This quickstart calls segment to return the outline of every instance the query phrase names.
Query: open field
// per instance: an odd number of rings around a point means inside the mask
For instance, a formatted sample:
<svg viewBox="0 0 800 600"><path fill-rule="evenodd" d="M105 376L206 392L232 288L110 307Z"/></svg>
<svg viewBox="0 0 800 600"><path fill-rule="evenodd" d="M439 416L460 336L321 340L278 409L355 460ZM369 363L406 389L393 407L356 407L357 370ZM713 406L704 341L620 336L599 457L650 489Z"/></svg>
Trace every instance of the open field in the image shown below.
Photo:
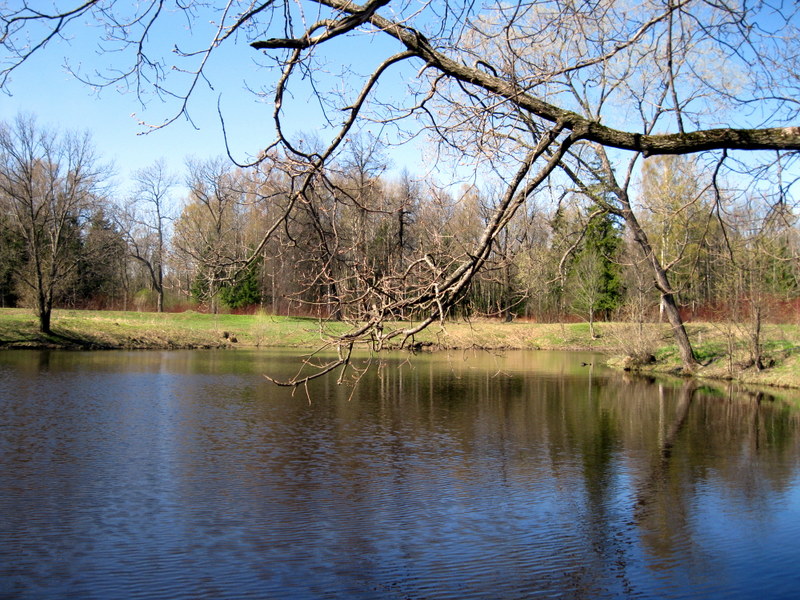
<svg viewBox="0 0 800 600"><path fill-rule="evenodd" d="M129 349L272 347L317 348L326 341L326 334L344 333L349 329L346 323L321 323L315 319L266 315L212 315L193 312L159 314L139 312L56 310L53 317L53 335L45 336L38 332L34 316L26 309L0 309L0 348ZM677 351L673 344L668 326L664 324L648 324L643 327L621 323L601 323L597 325L598 339L591 339L586 323L557 324L509 323L487 320L449 322L444 326L433 326L415 338L414 342L432 342L432 348L591 350L607 353L613 366L653 372L677 372L680 367ZM763 330L764 363L768 367L760 371L749 365L746 332L735 326L711 323L689 323L687 327L698 357L704 365L695 375L716 379L730 379L748 383L800 388L800 328L796 325L768 325ZM631 364L630 355L648 358L647 364Z"/></svg>

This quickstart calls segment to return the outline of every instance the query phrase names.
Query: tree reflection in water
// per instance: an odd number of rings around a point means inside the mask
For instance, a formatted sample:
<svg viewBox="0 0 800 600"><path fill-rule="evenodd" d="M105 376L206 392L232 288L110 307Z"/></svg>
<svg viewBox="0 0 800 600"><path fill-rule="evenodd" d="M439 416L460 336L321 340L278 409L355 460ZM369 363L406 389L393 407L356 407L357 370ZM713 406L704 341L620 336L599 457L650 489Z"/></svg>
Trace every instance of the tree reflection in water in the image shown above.
<svg viewBox="0 0 800 600"><path fill-rule="evenodd" d="M773 598L795 591L788 576L800 560L800 420L792 403L684 381L657 381L621 375L601 367L598 357L564 353L512 352L501 354L462 352L380 357L383 367L368 371L354 389L323 378L308 385L311 401L265 383L263 372L279 375L296 370L297 356L286 352L0 353L0 405L4 419L0 435L0 596L195 598L203 595L300 598L343 597L514 598L542 594L566 597L749 597L766 589Z"/></svg>

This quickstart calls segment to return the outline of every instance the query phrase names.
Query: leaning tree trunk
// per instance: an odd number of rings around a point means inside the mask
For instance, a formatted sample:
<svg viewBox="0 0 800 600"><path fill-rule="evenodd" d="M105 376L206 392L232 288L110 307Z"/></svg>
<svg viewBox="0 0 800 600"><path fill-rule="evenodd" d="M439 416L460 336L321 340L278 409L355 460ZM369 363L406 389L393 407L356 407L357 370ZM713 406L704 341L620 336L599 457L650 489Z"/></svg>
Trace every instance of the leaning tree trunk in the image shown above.
<svg viewBox="0 0 800 600"><path fill-rule="evenodd" d="M661 294L662 307L671 326L673 335L678 347L683 367L687 372L693 371L699 364L695 356L672 290L667 273L653 251L646 234L640 225L629 205L626 198L623 202L625 208L621 211L626 224L630 228L634 239L650 262L653 272L656 287Z"/></svg>
<svg viewBox="0 0 800 600"><path fill-rule="evenodd" d="M620 187L616 184L613 170L605 153L601 151L600 155L603 161L605 173L609 181L613 183L613 192L620 206L607 209L623 218L633 237L652 267L655 285L661 294L661 307L671 326L673 335L679 350L683 367L686 372L692 372L699 364L695 356L672 290L667 273L662 264L654 252L646 233L639 223L632 208L626 189ZM574 175L569 175L580 184L579 180Z"/></svg>
<svg viewBox="0 0 800 600"><path fill-rule="evenodd" d="M684 369L690 372L700 364L696 359L681 316L673 295L667 282L663 288L659 281L659 275L664 275L664 280L666 280L666 274L661 267L660 263L656 260L657 265L653 265L656 273L656 286L662 294L662 298L667 318L672 328L674 338L678 346L682 362Z"/></svg>

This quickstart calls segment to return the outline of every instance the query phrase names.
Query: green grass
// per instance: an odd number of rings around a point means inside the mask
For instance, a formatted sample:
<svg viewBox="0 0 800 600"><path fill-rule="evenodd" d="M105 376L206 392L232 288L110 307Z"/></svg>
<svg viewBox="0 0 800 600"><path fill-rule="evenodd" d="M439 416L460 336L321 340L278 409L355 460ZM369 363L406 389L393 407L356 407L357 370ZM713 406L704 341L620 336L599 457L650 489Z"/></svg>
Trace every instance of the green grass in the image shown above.
<svg viewBox="0 0 800 600"><path fill-rule="evenodd" d="M300 347L317 348L328 336L346 333L352 327L346 323L322 322L313 318L289 317L266 315L211 315L189 311L182 313L62 310L54 310L52 322L53 335L45 336L38 332L34 315L26 309L0 309L0 347L127 348L199 348L222 347ZM414 337L413 342L429 342L439 348L534 349L581 349L612 350L612 337L602 335L603 325L597 326L601 334L595 341L589 338L587 325L583 323L565 324L504 323L486 320L462 320L433 325ZM386 327L406 327L409 323L388 323Z"/></svg>
<svg viewBox="0 0 800 600"><path fill-rule="evenodd" d="M319 323L315 319L257 315L210 315L193 312L163 314L139 312L55 310L52 319L53 335L43 335L38 330L36 319L29 311L22 309L0 309L0 346L9 347L119 348L210 348L239 346L310 346L321 343ZM332 324L330 330L342 332L346 327L341 324Z"/></svg>
<svg viewBox="0 0 800 600"><path fill-rule="evenodd" d="M727 351L725 342L713 341L712 342L698 343L694 345L695 357L701 364L706 364L714 361L726 356ZM677 357L677 347L673 347L676 355Z"/></svg>

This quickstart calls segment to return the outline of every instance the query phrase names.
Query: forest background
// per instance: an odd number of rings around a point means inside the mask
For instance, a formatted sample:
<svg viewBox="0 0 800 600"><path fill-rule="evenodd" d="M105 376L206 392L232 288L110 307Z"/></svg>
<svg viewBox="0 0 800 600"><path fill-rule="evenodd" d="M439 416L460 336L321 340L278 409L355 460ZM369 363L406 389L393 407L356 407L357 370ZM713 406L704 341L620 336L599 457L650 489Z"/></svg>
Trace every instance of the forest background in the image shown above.
<svg viewBox="0 0 800 600"><path fill-rule="evenodd" d="M4 144L32 143L55 158L53 173L41 174L39 185L51 187L70 180L69 170L87 174L85 189L59 195L62 201L41 224L40 257L26 245L25 214L6 197L1 197L0 232L0 297L3 307L36 306L35 294L43 287L52 295L54 308L256 314L315 317L325 321L358 320L364 308L358 301L360 280L396 270L411 255L426 255L439 264L452 263L475 244L492 213L492 193L470 185L449 193L437 181L421 179L404 172L399 178L385 175L389 167L375 138L354 139L341 165L332 166L328 176L339 196L316 200L331 211L324 231L312 214L299 213L286 228L275 233L246 271L231 276L259 244L263 231L290 200L290 183L279 170L240 169L222 157L187 161L183 180L160 161L134 174L134 192L124 197L105 185L102 157L94 155L89 137L40 128L33 117L22 115L14 122L3 124ZM718 204L699 166L691 158L668 156L647 159L638 187L642 224L670 274L684 319L736 324L745 331L758 314L764 323L797 323L800 291L797 218L789 211L762 215L752 202L725 202L725 223L716 216ZM578 193L518 212L495 245L489 259L464 296L452 306L449 316L546 323L586 321L590 339L595 339L595 321L662 323L658 293L644 258L621 221ZM654 339L643 332L638 344L631 340L631 352L652 352ZM328 231L336 231L337 253L333 265L324 245ZM58 253L53 251L53 234L60 238ZM327 269L333 275L327 282L318 276ZM190 191L180 198L180 182ZM36 272L43 262L53 270ZM420 319L411 312L396 317Z"/></svg>

